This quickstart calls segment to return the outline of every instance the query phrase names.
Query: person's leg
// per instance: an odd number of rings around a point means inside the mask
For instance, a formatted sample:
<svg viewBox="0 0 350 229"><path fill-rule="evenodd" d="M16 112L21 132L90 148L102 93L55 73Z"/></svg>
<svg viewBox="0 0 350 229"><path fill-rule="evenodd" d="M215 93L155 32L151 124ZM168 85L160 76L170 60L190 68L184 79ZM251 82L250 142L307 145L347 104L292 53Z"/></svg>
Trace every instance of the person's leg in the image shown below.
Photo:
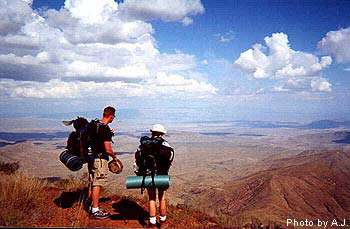
<svg viewBox="0 0 350 229"><path fill-rule="evenodd" d="M156 224L156 193L156 189L154 188L151 188L147 189L147 190L149 198L149 207L150 223L152 224Z"/></svg>
<svg viewBox="0 0 350 229"><path fill-rule="evenodd" d="M99 207L99 201L101 188L106 185L107 181L108 164L107 160L95 159L92 180L91 196L92 202L92 206L91 213L95 218L99 218L100 219L109 217L110 214L101 210Z"/></svg>
<svg viewBox="0 0 350 229"><path fill-rule="evenodd" d="M89 180L89 184L88 184L86 197L84 201L85 209L89 212L91 212L92 204L92 183L90 182L90 178Z"/></svg>
<svg viewBox="0 0 350 229"><path fill-rule="evenodd" d="M160 207L159 212L160 210L160 219L161 221L165 221L166 219L166 205L165 194L165 190L160 189L159 191L158 189L158 196Z"/></svg>
<svg viewBox="0 0 350 229"><path fill-rule="evenodd" d="M92 204L92 186L94 178L94 174L92 168L93 170L92 163L94 162L90 161L88 163L88 182L87 193L87 197L85 201L86 208L88 212L91 212Z"/></svg>
<svg viewBox="0 0 350 229"><path fill-rule="evenodd" d="M89 183L88 190L88 194L87 199L88 201L92 201L92 188L90 184Z"/></svg>
<svg viewBox="0 0 350 229"><path fill-rule="evenodd" d="M92 189L91 198L92 196L92 207L94 208L98 208L99 206L100 191L101 187L99 186L93 186Z"/></svg>

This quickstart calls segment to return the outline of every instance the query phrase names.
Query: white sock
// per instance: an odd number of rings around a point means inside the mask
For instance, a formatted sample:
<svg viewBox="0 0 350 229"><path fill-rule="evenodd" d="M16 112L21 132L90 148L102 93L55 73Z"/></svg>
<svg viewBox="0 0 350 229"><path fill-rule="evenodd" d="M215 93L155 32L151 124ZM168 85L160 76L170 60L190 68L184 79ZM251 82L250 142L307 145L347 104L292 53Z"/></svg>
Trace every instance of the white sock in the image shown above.
<svg viewBox="0 0 350 229"><path fill-rule="evenodd" d="M92 206L91 211L93 215L94 213L99 211L99 207L95 208L93 207Z"/></svg>
<svg viewBox="0 0 350 229"><path fill-rule="evenodd" d="M152 224L156 224L157 222L156 217L150 217L150 223Z"/></svg>
<svg viewBox="0 0 350 229"><path fill-rule="evenodd" d="M161 222L162 220L164 222L166 219L166 215L164 216L159 216Z"/></svg>

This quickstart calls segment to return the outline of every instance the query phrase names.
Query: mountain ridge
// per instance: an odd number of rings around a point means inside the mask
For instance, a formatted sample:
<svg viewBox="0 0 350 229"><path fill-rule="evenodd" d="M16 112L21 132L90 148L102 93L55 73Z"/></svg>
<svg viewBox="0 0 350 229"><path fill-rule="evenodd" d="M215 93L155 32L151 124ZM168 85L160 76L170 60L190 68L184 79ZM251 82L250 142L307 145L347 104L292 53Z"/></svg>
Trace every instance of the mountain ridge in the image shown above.
<svg viewBox="0 0 350 229"><path fill-rule="evenodd" d="M290 158L277 160L271 163L270 168L225 184L222 189L208 192L202 200L210 199L211 201L207 207L214 210L217 215L223 214L235 218L242 217L246 220L254 217L266 223L271 221L283 224L287 218L303 219L308 218L313 220L318 218L323 219L344 218L350 215L350 182L348 178L350 175L350 152L334 151L328 151L321 153L315 153L305 152Z"/></svg>

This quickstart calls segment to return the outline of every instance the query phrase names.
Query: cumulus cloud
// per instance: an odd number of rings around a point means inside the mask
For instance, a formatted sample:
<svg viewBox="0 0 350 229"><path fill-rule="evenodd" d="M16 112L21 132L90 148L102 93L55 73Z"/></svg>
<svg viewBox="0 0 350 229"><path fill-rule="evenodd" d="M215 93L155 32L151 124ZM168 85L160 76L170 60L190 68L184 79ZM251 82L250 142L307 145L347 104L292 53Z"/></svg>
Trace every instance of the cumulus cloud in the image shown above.
<svg viewBox="0 0 350 229"><path fill-rule="evenodd" d="M319 76L323 70L329 66L332 62L332 58L329 56L323 56L320 58L313 54L294 50L290 46L288 36L283 33L275 33L270 36L265 37L265 46L261 44L256 44L252 46L252 48L240 54L239 58L234 62L234 66L240 69L253 78L258 79L267 79L279 81L279 85L275 87L274 91L280 91L304 89L306 84L310 84L311 79ZM321 90L325 92L330 90Z"/></svg>
<svg viewBox="0 0 350 229"><path fill-rule="evenodd" d="M335 31L332 31L328 32L324 38L318 43L318 48L324 52L325 53L332 56L340 63L350 63L350 27L346 28Z"/></svg>
<svg viewBox="0 0 350 229"><path fill-rule="evenodd" d="M32 2L20 1L0 1L0 13L1 17L0 24L0 34L14 33L21 29L21 28L25 23L25 22L31 18L31 15L32 11L29 6Z"/></svg>
<svg viewBox="0 0 350 229"><path fill-rule="evenodd" d="M147 8L148 1L143 2L124 1L121 5L112 0L66 0L63 7L58 10L53 9L41 10L40 14L31 8L31 2L20 0L5 0L0 2L0 15L2 19L0 23L0 95L14 97L54 98L96 96L106 87L110 94L136 96L149 95L160 93L170 96L181 95L185 92L193 96L202 96L216 93L216 89L210 84L201 79L195 79L197 63L195 56L177 51L173 53L163 53L158 50L153 34L153 26L144 19L136 16L132 10L127 17L126 13L132 8L133 4L140 4L141 8L137 8L151 11L149 20L159 19L167 21L193 20L187 16L194 15L203 11L200 1L156 1L155 4L165 4L177 12L161 10L152 12L152 8ZM162 84L161 82L174 80L182 84Z"/></svg>
<svg viewBox="0 0 350 229"><path fill-rule="evenodd" d="M330 92L331 90L331 83L329 83L326 79L322 78L316 78L311 81L311 87L313 91L326 92Z"/></svg>
<svg viewBox="0 0 350 229"><path fill-rule="evenodd" d="M128 83L120 81L109 82L81 81L74 81L66 82L58 79L54 79L47 82L27 81L16 81L12 79L6 79L0 80L0 96L5 98L76 98L101 96L106 97L145 96L164 96L177 97L179 94L188 97L207 97L210 93L215 94L217 89L210 84L190 79L186 79L182 76L178 75L171 75L169 76L164 73L159 73L157 77L146 81L142 84L134 83Z"/></svg>
<svg viewBox="0 0 350 229"><path fill-rule="evenodd" d="M120 4L120 11L125 14L129 17L136 18L143 20L153 20L160 19L167 22L170 21L177 21L182 22L182 24L186 26L193 23L193 19L189 17L195 15L204 13L204 8L200 0L126 0Z"/></svg>
<svg viewBox="0 0 350 229"><path fill-rule="evenodd" d="M223 43L227 43L231 42L234 38L234 34L233 30L229 30L229 31L223 34L219 33L220 34L215 34L215 35L217 38L219 42Z"/></svg>

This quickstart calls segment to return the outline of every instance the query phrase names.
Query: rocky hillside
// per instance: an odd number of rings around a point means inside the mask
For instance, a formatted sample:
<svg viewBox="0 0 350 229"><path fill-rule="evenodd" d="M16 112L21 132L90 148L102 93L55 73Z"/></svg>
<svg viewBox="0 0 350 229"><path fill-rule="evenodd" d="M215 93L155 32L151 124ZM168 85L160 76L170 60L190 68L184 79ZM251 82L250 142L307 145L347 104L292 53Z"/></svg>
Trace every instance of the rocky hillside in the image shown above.
<svg viewBox="0 0 350 229"><path fill-rule="evenodd" d="M244 178L227 183L223 188L212 189L202 196L198 202L205 205L205 208L212 209L212 213L223 216L228 224L251 222L253 219L266 224L267 223L276 222L282 225L286 223L286 218L297 219L309 219L313 220L320 219L337 219L341 220L350 216L350 152L333 151L319 153L313 152L306 152L290 158L274 160L270 164L270 169L265 170Z"/></svg>
<svg viewBox="0 0 350 229"><path fill-rule="evenodd" d="M149 217L147 209L147 204L146 199L138 199L131 197L114 195L106 193L104 198L101 198L101 208L112 213L112 215L109 219L99 220L91 219L85 209L83 202L86 191L78 179L55 179L39 180L36 178L30 178L20 173L7 174L0 172L0 207L4 210L0 212L0 226L29 227L96 227L131 228L140 228L146 225L146 221ZM168 209L168 227L195 227L199 228L208 227L220 227L215 219L202 212L190 209L183 205L174 206L170 205ZM10 164L1 164L6 168Z"/></svg>

